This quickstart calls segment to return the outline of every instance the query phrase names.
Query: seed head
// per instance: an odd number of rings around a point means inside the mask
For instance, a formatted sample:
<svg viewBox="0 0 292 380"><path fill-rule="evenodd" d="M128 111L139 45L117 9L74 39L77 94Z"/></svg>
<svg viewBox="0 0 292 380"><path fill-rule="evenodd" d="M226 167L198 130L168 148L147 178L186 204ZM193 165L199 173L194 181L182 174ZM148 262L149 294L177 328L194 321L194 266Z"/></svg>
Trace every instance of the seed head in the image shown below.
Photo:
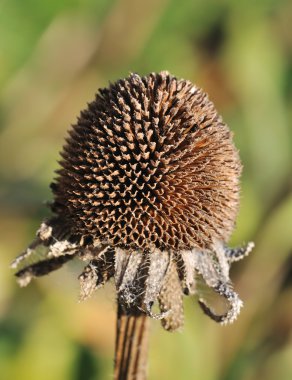
<svg viewBox="0 0 292 380"><path fill-rule="evenodd" d="M188 81L178 79L165 72L141 77L135 73L99 91L96 97L80 115L76 124L72 127L62 152L61 168L52 187L54 199L51 207L55 217L42 224L30 252L40 245L49 247L46 260L24 267L17 274L23 286L33 277L44 274L76 256L89 262L81 276L82 298L89 296L94 290L114 275L118 294L118 302L131 313L143 311L154 317L151 308L157 300L162 312L157 316L163 320L164 327L171 330L179 327L182 323L182 293L194 293L196 277L201 276L207 285L225 298L231 306L227 312L218 316L200 299L200 304L205 312L220 322L232 321L238 313L241 302L230 286L228 273L231 261L244 255L251 248L232 250L225 247L234 226L239 200L239 179L241 168L238 153L233 144L230 131L205 93ZM14 263L14 267L27 255L27 251ZM44 271L43 262L51 270Z"/></svg>
<svg viewBox="0 0 292 380"><path fill-rule="evenodd" d="M57 180L52 186L55 198L52 211L68 220L72 233L126 249L147 249L176 250L209 247L214 238L223 241L228 239L233 228L238 206L239 191L238 182L241 167L238 156L231 139L231 134L205 93L188 81L179 80L166 73L160 73L142 78L135 74L100 91L96 98L81 115L72 130L62 153L61 169Z"/></svg>

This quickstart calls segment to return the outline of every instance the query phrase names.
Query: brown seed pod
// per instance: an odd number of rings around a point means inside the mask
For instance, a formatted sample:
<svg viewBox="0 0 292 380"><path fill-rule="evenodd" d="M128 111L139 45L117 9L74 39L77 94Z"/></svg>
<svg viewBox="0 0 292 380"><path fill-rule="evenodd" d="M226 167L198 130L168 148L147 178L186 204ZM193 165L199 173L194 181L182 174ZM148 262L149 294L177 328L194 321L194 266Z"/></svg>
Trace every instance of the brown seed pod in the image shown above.
<svg viewBox="0 0 292 380"><path fill-rule="evenodd" d="M231 133L204 92L189 81L178 79L165 72L141 77L135 73L99 91L94 101L83 111L70 132L62 153L61 168L55 181L51 186L55 197L52 207L55 217L42 224L36 239L27 251L13 263L15 267L41 244L49 249L44 263L52 269L43 270L39 262L21 269L17 274L22 285L26 285L32 277L47 273L75 256L90 261L81 276L82 298L86 298L98 287L114 276L116 283L119 304L132 313L142 311L153 317L161 318L164 327L169 330L177 329L182 323L182 294L194 293L196 277L201 277L207 285L226 299L230 307L225 313L218 315L208 307L202 296L199 301L204 311L215 320L223 323L233 321L239 312L241 302L230 286L229 273L230 262L241 258L252 249L252 243L245 248L233 250L225 247L234 227L239 201L239 179L241 168L238 153L233 144ZM153 314L151 310L153 303L158 301L161 314Z"/></svg>
<svg viewBox="0 0 292 380"><path fill-rule="evenodd" d="M233 228L238 207L239 193L238 181L241 168L238 155L231 139L231 134L205 93L188 81L178 80L165 72L142 77L134 74L100 91L96 98L81 115L72 130L62 153L61 169L57 181L52 185L55 199L52 211L69 219L71 231L76 235L89 236L93 239L125 249L150 249L154 247L163 250L175 249L208 248L214 238L226 242Z"/></svg>

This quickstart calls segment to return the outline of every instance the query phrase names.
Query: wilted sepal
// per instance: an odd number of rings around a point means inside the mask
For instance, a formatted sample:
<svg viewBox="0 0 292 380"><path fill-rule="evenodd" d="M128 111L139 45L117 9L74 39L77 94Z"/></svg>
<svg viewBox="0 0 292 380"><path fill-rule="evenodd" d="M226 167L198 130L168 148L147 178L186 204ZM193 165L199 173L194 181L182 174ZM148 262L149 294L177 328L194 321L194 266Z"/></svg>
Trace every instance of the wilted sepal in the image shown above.
<svg viewBox="0 0 292 380"><path fill-rule="evenodd" d="M46 275L53 271L59 269L62 265L71 260L72 260L73 256L68 254L62 256L40 261L25 267L17 272L16 274L18 284L22 287L24 287L28 285L34 277L38 277Z"/></svg>
<svg viewBox="0 0 292 380"><path fill-rule="evenodd" d="M247 257L254 247L256 245L252 242L250 242L244 246L240 247L232 248L226 247L224 248L226 257L230 264L231 263L236 262L241 260L246 257Z"/></svg>
<svg viewBox="0 0 292 380"><path fill-rule="evenodd" d="M162 319L161 323L165 330L170 331L174 331L178 330L183 327L184 323L183 296L182 288L175 263L171 261L164 279L161 290L158 297L159 306L162 313L167 313Z"/></svg>
<svg viewBox="0 0 292 380"><path fill-rule="evenodd" d="M229 276L230 263L246 256L250 252L254 245L252 242L248 244L244 250L243 248L237 249L231 249L224 247L222 243L216 241L211 249L202 251L192 250L191 253L193 256L195 264L195 270L203 279L208 286L225 299L226 299L229 305L229 309L222 315L217 315L207 304L203 296L199 294L199 304L204 312L215 321L224 324L231 323L235 321L240 312L241 308L243 304L237 294L233 289ZM232 253L236 256L236 260L232 260Z"/></svg>
<svg viewBox="0 0 292 380"><path fill-rule="evenodd" d="M190 295L195 294L195 255L191 251L183 250L176 253L174 256L182 290L185 295Z"/></svg>
<svg viewBox="0 0 292 380"><path fill-rule="evenodd" d="M124 309L128 313L132 313L143 312L152 318L157 319L161 319L165 317L166 313L162 312L157 314L152 312L152 306L156 303L164 281L170 261L170 255L167 251L163 252L156 249L152 251L144 252L140 251L128 252L121 249L116 249L115 272L115 278L118 302Z"/></svg>
<svg viewBox="0 0 292 380"><path fill-rule="evenodd" d="M209 306L208 307L203 298L200 298L198 302L205 314L215 321L224 325L234 322L237 318L243 305L242 301L238 297L237 293L235 293L230 285L226 283L222 283L218 282L218 285L213 288L219 295L224 297L228 302L230 306L228 311L224 314L220 315L215 314Z"/></svg>
<svg viewBox="0 0 292 380"><path fill-rule="evenodd" d="M97 254L94 250L87 252L83 258L91 257L92 258L79 277L80 283L80 302L90 297L95 290L101 287L109 280L113 277L115 268L114 265L115 250L107 246L100 250L99 250Z"/></svg>
<svg viewBox="0 0 292 380"><path fill-rule="evenodd" d="M18 270L15 275L16 275L19 285L23 287L29 284L32 278L42 276L60 268L62 265L71 260L78 254L78 244L74 241L70 239L70 234L63 221L57 218L53 218L43 222L36 234L36 237L26 250L12 262L11 267ZM42 258L40 261L40 255Z"/></svg>

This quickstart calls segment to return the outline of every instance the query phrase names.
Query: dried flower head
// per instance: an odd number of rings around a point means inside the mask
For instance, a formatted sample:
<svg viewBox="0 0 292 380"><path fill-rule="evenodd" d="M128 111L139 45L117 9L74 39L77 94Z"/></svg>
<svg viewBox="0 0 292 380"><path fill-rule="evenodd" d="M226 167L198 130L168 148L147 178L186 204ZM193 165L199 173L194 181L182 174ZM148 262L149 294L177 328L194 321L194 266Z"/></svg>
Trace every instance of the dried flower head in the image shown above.
<svg viewBox="0 0 292 380"><path fill-rule="evenodd" d="M239 200L239 179L241 168L238 153L233 145L231 133L204 92L189 81L178 79L165 72L142 77L134 74L99 91L94 101L83 111L70 132L63 149L58 176L52 186L54 201L51 207L55 216L42 223L35 240L25 252L14 261L13 266L20 268L16 274L21 286L27 285L33 277L44 275L58 268L75 257L88 262L80 278L82 299L89 297L93 291L114 276L119 305L130 314L143 313L162 320L163 326L168 330L175 330L183 324L182 295L198 292L200 282L204 283L227 301L228 308L219 315L208 305L203 292L199 295L199 303L207 315L221 323L231 322L237 317L242 303L230 284L229 273L230 264L246 255L254 247L251 242L245 248L230 249L226 245L234 226ZM28 257L40 247L46 247L44 260L34 262L26 265ZM155 315L152 307L157 302L161 311Z"/></svg>

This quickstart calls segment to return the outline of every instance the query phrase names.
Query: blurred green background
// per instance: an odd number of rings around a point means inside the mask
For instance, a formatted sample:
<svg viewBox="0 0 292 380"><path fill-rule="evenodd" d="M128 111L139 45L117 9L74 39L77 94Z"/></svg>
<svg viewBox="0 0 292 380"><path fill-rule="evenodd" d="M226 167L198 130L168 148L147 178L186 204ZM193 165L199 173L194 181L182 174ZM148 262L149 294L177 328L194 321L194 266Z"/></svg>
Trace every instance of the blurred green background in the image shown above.
<svg viewBox="0 0 292 380"><path fill-rule="evenodd" d="M32 239L41 219L50 214L43 201L51 199L49 184L53 179L59 152L67 129L87 102L92 100L97 89L133 71L142 74L166 69L178 76L191 80L207 91L234 134L244 166L241 209L236 230L231 243L235 245L254 239L256 247L251 256L233 267L232 278L245 306L238 321L231 326L221 327L205 317L193 299L186 299L186 324L183 332L171 334L163 331L158 322L152 322L149 379L250 380L292 380L292 195L291 191L292 121L292 2L279 0L195 0L51 0L44 1L22 0L2 0L0 4L0 177L1 184L0 251L0 378L4 380L87 380L111 378L114 340L115 308L113 286L107 286L88 301L78 304L78 269L71 265L47 277L36 280L27 288L19 289L9 268L10 262Z"/></svg>

